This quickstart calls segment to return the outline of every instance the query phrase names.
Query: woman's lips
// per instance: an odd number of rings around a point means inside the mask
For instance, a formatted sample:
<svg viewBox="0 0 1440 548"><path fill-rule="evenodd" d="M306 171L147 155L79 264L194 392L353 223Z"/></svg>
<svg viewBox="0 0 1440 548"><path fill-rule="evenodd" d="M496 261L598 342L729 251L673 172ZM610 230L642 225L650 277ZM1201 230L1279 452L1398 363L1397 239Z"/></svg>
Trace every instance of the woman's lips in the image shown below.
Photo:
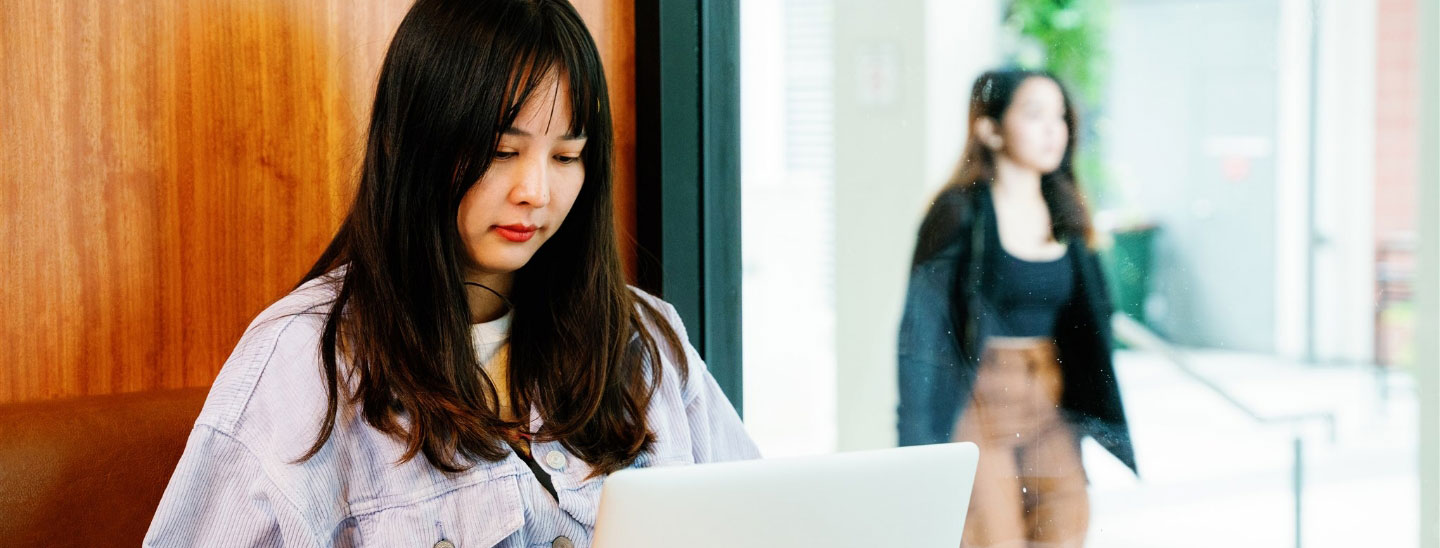
<svg viewBox="0 0 1440 548"><path fill-rule="evenodd" d="M539 227L524 225L508 225L506 226L495 226L494 229L500 236L512 242L521 243L528 241L534 236Z"/></svg>

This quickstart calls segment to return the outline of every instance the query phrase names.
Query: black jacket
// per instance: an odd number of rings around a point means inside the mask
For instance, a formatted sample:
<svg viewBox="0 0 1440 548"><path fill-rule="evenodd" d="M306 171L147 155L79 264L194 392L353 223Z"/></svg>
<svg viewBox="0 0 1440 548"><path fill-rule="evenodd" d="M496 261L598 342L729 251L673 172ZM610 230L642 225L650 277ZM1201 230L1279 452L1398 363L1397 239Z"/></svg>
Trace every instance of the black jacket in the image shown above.
<svg viewBox="0 0 1440 548"><path fill-rule="evenodd" d="M978 185L969 191L954 187L940 194L922 224L899 333L898 356L900 396L898 422L900 446L949 442L962 409L968 403L978 367L977 315L980 292L993 284L991 265L999 250L987 249L986 236L992 213L987 186ZM1135 472L1139 473L1112 362L1110 319L1112 309L1097 255L1083 241L1073 240L1067 245L1080 247L1066 254L1074 263L1076 290L1071 301L1061 308L1055 332L1064 386L1061 408L1079 436L1091 436Z"/></svg>

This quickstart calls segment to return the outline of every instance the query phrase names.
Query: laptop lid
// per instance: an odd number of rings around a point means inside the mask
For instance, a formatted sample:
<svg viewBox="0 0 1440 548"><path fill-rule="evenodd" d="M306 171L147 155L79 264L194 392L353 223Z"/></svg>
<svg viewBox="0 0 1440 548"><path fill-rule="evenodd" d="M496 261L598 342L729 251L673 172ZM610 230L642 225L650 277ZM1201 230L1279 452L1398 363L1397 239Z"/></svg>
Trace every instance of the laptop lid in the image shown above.
<svg viewBox="0 0 1440 548"><path fill-rule="evenodd" d="M838 548L889 546L953 548L959 546L978 461L977 447L969 442L815 456L623 470L605 480L598 511L594 540L595 548L704 548L824 546Z"/></svg>

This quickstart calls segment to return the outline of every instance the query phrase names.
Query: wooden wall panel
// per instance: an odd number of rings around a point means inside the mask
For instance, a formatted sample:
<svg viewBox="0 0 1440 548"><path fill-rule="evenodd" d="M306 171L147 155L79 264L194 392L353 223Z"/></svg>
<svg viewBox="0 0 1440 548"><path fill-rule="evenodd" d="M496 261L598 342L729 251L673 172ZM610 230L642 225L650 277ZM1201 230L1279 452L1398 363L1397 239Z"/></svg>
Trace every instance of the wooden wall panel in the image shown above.
<svg viewBox="0 0 1440 548"><path fill-rule="evenodd" d="M615 195L617 228L620 234L628 279L635 283L638 266L635 241L636 217L635 212L636 134L635 39L634 0L579 0L574 3L593 34L602 58L607 77L615 135Z"/></svg>
<svg viewBox="0 0 1440 548"><path fill-rule="evenodd" d="M349 202L379 62L409 0L215 0L8 0L0 3L0 243L6 281L0 285L0 403L209 384L251 318L287 291L324 247ZM587 0L578 3L599 36L616 102L617 128L622 135L633 133L633 26L627 0ZM619 170L623 219L633 219L633 137L621 138Z"/></svg>

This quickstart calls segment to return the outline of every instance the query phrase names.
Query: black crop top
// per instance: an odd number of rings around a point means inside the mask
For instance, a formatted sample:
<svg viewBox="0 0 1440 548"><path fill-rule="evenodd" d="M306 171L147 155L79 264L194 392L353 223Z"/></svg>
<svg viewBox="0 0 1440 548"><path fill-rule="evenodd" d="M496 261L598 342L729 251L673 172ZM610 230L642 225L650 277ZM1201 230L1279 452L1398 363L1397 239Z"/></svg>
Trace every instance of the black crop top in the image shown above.
<svg viewBox="0 0 1440 548"><path fill-rule="evenodd" d="M990 209L989 222L986 228L986 245L991 251L986 259L988 268L992 270L987 290L982 292L979 329L982 338L991 336L1014 337L1053 337L1060 309L1070 300L1075 289L1073 262L1070 256L1073 246L1067 246L1066 253L1056 260L1038 262L1019 259L1004 250L1000 240L998 225L992 202L987 194L985 203Z"/></svg>

